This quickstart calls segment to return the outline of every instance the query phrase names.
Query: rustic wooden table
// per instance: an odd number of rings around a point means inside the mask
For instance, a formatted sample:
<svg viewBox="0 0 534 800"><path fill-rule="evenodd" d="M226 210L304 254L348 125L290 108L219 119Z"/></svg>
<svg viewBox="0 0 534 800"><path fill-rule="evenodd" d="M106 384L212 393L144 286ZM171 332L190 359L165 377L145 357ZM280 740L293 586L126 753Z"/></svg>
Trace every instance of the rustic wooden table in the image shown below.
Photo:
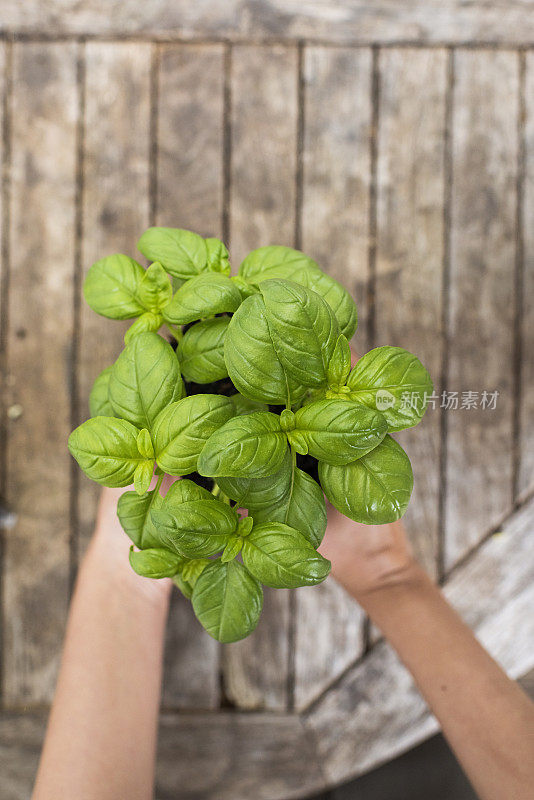
<svg viewBox="0 0 534 800"><path fill-rule="evenodd" d="M299 246L351 289L361 313L355 348L397 343L419 354L434 378L438 400L416 432L399 436L415 464L416 488L406 520L417 554L491 651L515 677L534 665L533 576L534 364L534 1L443 0L298 2L217 0L196 4L180 0L105 2L101 0L1 0L2 266L0 287L2 395L0 489L18 515L17 525L2 536L2 704L0 739L2 797L19 800L29 793L55 677L73 580L93 523L96 493L70 459L65 444L70 429L87 415L86 399L94 377L118 353L122 326L97 317L81 303L80 288L86 270L95 259L120 250L134 256L136 238L150 223L191 228L229 241L235 265L248 249L271 242ZM368 628L360 610L331 580L319 588L267 593L263 618L253 637L223 648L202 632L187 603L174 596L168 630L158 798L298 798L371 768L428 736L437 726L393 652ZM497 391L496 408L484 407L483 394ZM443 390L450 408L440 408Z"/></svg>

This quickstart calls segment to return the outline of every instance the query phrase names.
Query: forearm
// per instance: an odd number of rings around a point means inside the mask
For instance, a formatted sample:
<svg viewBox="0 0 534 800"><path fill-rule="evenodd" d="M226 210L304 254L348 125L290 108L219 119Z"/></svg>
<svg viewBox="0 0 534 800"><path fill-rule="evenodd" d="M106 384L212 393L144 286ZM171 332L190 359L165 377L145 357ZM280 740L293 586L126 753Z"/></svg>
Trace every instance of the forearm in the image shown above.
<svg viewBox="0 0 534 800"><path fill-rule="evenodd" d="M38 800L55 800L61 797L75 797L79 800L114 800L118 797L127 797L131 800L147 800L152 797L164 634L169 594L150 586L151 582L137 576L130 569L126 557L125 568L117 568L98 535L93 541L81 567L70 612L60 673L33 799Z"/></svg>
<svg viewBox="0 0 534 800"><path fill-rule="evenodd" d="M515 683L511 681L477 641L470 630L448 604L439 590L417 564L411 563L383 585L358 597L370 617L382 631L412 674L421 692L439 721L446 737L482 800L527 800L531 795L534 784L534 717L532 704Z"/></svg>

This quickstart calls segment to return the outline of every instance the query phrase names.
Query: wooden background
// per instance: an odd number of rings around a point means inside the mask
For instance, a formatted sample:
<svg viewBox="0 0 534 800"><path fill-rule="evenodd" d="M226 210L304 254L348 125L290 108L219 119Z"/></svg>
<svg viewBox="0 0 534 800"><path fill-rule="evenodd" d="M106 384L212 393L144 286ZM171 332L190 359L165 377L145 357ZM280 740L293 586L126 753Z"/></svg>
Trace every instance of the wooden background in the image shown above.
<svg viewBox="0 0 534 800"><path fill-rule="evenodd" d="M69 431L87 416L87 396L94 377L120 350L122 326L93 314L80 300L84 273L95 259L120 250L136 257L135 240L149 224L185 227L226 239L236 267L247 250L272 242L300 247L349 288L358 303L361 321L353 344L361 351L384 343L401 345L417 353L433 375L436 391L499 391L496 409L429 410L421 427L398 436L414 463L416 487L406 522L419 557L487 646L515 677L534 666L533 578L534 340L534 4L529 0L499 3L348 1L152 2L87 0L0 0L1 186L0 361L2 382L0 492L18 515L16 526L3 532L1 551L1 675L0 754L5 757L7 798L27 798L55 680L73 579L92 528L96 493L65 450ZM329 581L317 588L266 593L264 614L256 632L244 642L222 648L201 631L188 604L175 594L168 627L158 797L298 798L370 768L424 738L437 727L402 666L342 590Z"/></svg>

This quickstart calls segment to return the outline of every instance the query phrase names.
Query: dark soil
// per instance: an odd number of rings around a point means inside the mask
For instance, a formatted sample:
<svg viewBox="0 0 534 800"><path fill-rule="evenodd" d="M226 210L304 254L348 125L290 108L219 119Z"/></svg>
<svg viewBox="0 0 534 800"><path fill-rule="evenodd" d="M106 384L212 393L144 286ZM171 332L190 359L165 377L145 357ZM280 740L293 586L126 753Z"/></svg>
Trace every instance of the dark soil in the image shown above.
<svg viewBox="0 0 534 800"><path fill-rule="evenodd" d="M301 470L305 472L309 475L319 484L318 463L316 459L308 455L302 456L304 455L297 454L297 465Z"/></svg>

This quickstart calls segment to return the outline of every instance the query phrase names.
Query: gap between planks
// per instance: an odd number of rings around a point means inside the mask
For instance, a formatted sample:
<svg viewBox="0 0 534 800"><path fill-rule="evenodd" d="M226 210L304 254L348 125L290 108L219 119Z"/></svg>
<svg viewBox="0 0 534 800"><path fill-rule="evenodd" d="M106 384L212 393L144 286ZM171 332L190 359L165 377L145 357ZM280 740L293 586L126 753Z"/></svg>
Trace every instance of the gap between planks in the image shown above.
<svg viewBox="0 0 534 800"><path fill-rule="evenodd" d="M78 47L76 73L77 101L75 188L75 222L73 289L73 315L71 381L71 430L81 423L81 408L79 386L79 373L81 333L81 291L83 276L83 261L82 256L83 226L84 171L86 75L85 44L79 42ZM79 531L80 527L79 512L79 468L75 461L71 458L70 473L69 514L69 578L68 582L69 596L72 596L79 563Z"/></svg>
<svg viewBox="0 0 534 800"><path fill-rule="evenodd" d="M8 374L8 349L7 344L9 304L8 300L10 277L10 238L9 234L11 218L10 210L11 194L11 138L13 79L13 49L11 43L5 43L4 49L3 88L1 102L1 113L2 117L1 138L2 157L1 162L1 226L0 305L0 383L3 389L0 395L0 440L2 444L0 451L0 499L6 496L7 484L7 445L6 382ZM4 652L4 584L3 575L5 548L4 531L0 528L0 653ZM0 704L3 705L4 687L4 660L0 657Z"/></svg>
<svg viewBox="0 0 534 800"><path fill-rule="evenodd" d="M154 43L164 45L196 46L201 45L220 45L270 47L275 46L296 47L299 43L306 47L322 47L336 49L353 48L414 49L444 49L453 48L463 50L521 51L526 52L534 50L534 41L525 43L520 41L499 42L488 40L473 40L457 41L450 39L423 41L417 39L401 38L397 40L363 39L349 39L341 41L318 37L268 37L196 36L186 37L178 35L174 36L152 34L144 36L137 34L101 34L88 32L80 33L55 33L47 34L39 31L31 32L12 32L0 29L0 41L30 43L56 43L80 41L85 42L97 42L105 44L122 43L141 44Z"/></svg>

